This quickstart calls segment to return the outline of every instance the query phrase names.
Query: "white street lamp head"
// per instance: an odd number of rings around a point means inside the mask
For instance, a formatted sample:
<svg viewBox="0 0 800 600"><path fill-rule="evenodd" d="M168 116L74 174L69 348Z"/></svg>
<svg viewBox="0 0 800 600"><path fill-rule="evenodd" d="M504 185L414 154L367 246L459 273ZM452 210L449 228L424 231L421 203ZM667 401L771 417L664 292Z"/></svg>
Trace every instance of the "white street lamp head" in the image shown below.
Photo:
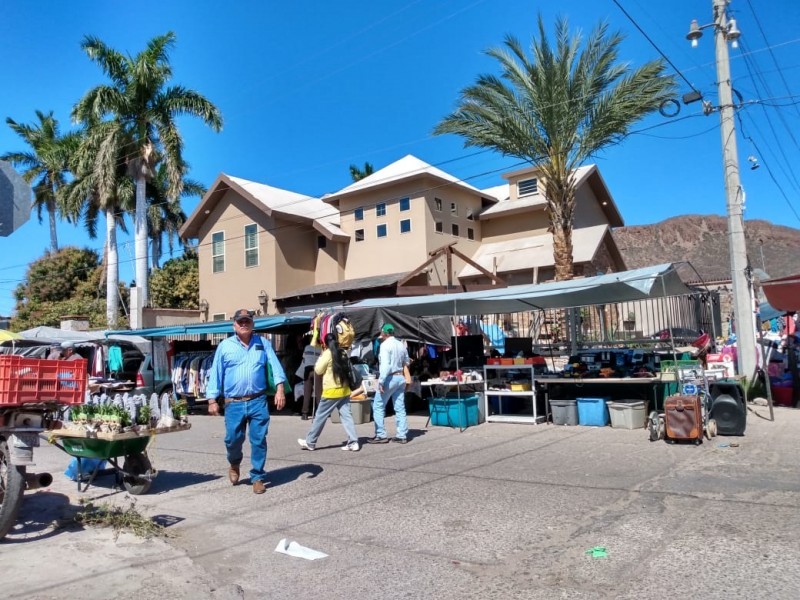
<svg viewBox="0 0 800 600"><path fill-rule="evenodd" d="M732 48L738 48L738 40L741 35L741 33L738 29L736 22L736 20L732 18L728 22L726 34L726 39L731 42Z"/></svg>
<svg viewBox="0 0 800 600"><path fill-rule="evenodd" d="M690 28L688 34L686 35L686 39L690 40L692 47L698 47L698 41L702 36L703 34L697 20L693 19L690 24Z"/></svg>

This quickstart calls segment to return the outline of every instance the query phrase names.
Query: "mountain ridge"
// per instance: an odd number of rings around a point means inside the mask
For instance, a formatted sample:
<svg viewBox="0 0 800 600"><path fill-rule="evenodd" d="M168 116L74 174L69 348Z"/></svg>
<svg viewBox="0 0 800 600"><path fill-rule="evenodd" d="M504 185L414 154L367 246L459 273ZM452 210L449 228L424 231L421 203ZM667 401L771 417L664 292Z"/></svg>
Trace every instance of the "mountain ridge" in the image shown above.
<svg viewBox="0 0 800 600"><path fill-rule="evenodd" d="M690 214L674 217L652 224L621 227L613 229L612 235L628 268L633 269L662 263L687 261L691 263L697 274L688 268L681 269L683 278L689 281L721 282L731 280L727 233L727 218L719 215ZM800 272L800 229L774 224L764 219L745 220L745 237L748 256L752 268L762 270L771 278L782 277Z"/></svg>

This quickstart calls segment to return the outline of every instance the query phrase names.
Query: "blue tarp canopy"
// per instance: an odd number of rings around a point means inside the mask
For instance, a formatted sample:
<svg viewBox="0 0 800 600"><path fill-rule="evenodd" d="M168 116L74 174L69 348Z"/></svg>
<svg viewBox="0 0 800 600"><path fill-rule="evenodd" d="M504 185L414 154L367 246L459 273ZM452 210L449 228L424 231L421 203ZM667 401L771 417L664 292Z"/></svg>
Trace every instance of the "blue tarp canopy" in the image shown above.
<svg viewBox="0 0 800 600"><path fill-rule="evenodd" d="M233 334L233 328L232 321L226 320L192 324L176 325L136 330L119 330L106 332L106 336L117 335L133 335L147 338L175 336L181 335L218 334ZM265 332L278 330L288 326L310 324L312 317L307 315L274 315L254 318L254 331Z"/></svg>
<svg viewBox="0 0 800 600"><path fill-rule="evenodd" d="M686 295L691 292L683 282L673 264L669 263L627 271L571 280L512 286L502 288L458 293L371 299L348 305L348 309L383 307L416 316L435 315L509 313L529 311L535 309L558 309Z"/></svg>

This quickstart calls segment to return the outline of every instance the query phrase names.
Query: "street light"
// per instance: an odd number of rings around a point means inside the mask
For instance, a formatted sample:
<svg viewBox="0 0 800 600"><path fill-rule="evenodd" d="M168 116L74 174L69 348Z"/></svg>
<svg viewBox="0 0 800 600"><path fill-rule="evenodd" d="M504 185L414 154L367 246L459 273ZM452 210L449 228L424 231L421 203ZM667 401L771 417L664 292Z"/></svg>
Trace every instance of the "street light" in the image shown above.
<svg viewBox="0 0 800 600"><path fill-rule="evenodd" d="M204 321L207 321L208 314L209 308L209 304L207 300L203 299L201 299L199 303L199 308L200 310L203 314Z"/></svg>
<svg viewBox="0 0 800 600"><path fill-rule="evenodd" d="M720 128L722 141L728 230L734 312L736 327L738 369L740 374L749 378L755 374L756 365L754 315L744 230L744 191L740 182L734 120L733 90L731 81L727 41L735 48L741 35L735 20L726 18L726 8L731 0L712 0L714 22L706 25L699 25L696 19L692 21L686 38L696 47L704 29L713 28L715 33L715 49L719 100Z"/></svg>
<svg viewBox="0 0 800 600"><path fill-rule="evenodd" d="M262 289L258 296L258 302L262 310L262 314L267 315L267 309L266 307L269 299L268 295L266 291Z"/></svg>

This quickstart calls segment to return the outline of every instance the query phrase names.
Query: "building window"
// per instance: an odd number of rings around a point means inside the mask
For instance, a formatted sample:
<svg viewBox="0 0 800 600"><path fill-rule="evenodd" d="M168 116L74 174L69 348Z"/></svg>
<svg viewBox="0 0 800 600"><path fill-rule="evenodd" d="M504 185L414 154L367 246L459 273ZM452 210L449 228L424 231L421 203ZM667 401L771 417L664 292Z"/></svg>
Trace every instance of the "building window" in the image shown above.
<svg viewBox="0 0 800 600"><path fill-rule="evenodd" d="M327 242L326 238L324 236L320 235L318 236L317 237L317 245L318 249L322 249L326 248Z"/></svg>
<svg viewBox="0 0 800 600"><path fill-rule="evenodd" d="M225 268L225 237L224 232L217 232L212 234L212 273L224 272Z"/></svg>
<svg viewBox="0 0 800 600"><path fill-rule="evenodd" d="M451 215L456 216L458 215L457 205L455 202L451 202L450 205L450 211Z"/></svg>
<svg viewBox="0 0 800 600"><path fill-rule="evenodd" d="M469 240L473 240L475 239L474 234L474 229L472 228L467 228L467 237Z"/></svg>
<svg viewBox="0 0 800 600"><path fill-rule="evenodd" d="M459 237L459 225L457 224L452 224L452 235L457 237L458 235Z"/></svg>
<svg viewBox="0 0 800 600"><path fill-rule="evenodd" d="M400 211L402 212L410 210L410 198L407 197L399 199L399 203Z"/></svg>
<svg viewBox="0 0 800 600"><path fill-rule="evenodd" d="M441 212L442 210L442 200L439 198L434 198L434 202L435 208L436 211Z"/></svg>
<svg viewBox="0 0 800 600"><path fill-rule="evenodd" d="M212 321L225 321L227 320L226 315L225 313L217 313L212 315Z"/></svg>
<svg viewBox="0 0 800 600"><path fill-rule="evenodd" d="M356 242L360 242L364 241L364 229L358 229L354 231L355 235L355 240Z"/></svg>
<svg viewBox="0 0 800 600"><path fill-rule="evenodd" d="M435 224L435 232L438 233L443 233L443 222L441 221L436 221Z"/></svg>
<svg viewBox="0 0 800 600"><path fill-rule="evenodd" d="M386 215L386 204L384 203L378 203L376 206L376 216L378 217L382 217Z"/></svg>
<svg viewBox="0 0 800 600"><path fill-rule="evenodd" d="M474 213L472 208L467 208L466 211L466 219L469 220L474 220Z"/></svg>
<svg viewBox="0 0 800 600"><path fill-rule="evenodd" d="M518 196L523 196L536 194L538 191L538 183L536 177L531 179L523 180L518 182Z"/></svg>
<svg viewBox="0 0 800 600"><path fill-rule="evenodd" d="M354 217L356 221L360 221L364 219L364 209L361 207L354 209Z"/></svg>
<svg viewBox="0 0 800 600"><path fill-rule="evenodd" d="M400 221L400 233L407 233L411 231L411 220L409 219L405 219Z"/></svg>
<svg viewBox="0 0 800 600"><path fill-rule="evenodd" d="M386 224L381 224L377 226L376 234L377 233L377 238L382 238L387 236L387 228Z"/></svg>
<svg viewBox="0 0 800 600"><path fill-rule="evenodd" d="M245 262L245 267L252 267L257 266L259 261L258 248L257 225L253 224L245 226L244 230Z"/></svg>

